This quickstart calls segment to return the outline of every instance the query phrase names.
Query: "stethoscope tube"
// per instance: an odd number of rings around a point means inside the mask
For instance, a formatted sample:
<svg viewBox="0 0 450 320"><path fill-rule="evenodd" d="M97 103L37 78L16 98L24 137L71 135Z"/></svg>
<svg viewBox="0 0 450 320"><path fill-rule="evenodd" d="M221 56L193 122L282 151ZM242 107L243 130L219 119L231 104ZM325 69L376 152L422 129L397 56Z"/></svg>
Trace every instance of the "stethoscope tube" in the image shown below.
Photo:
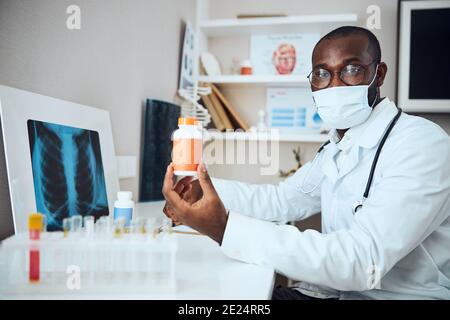
<svg viewBox="0 0 450 320"><path fill-rule="evenodd" d="M363 196L362 202L356 202L353 206L353 213L355 214L358 210L362 208L364 202L368 197L372 183L374 174L380 154L383 147L390 133L394 127L400 117L402 113L402 109L397 106L397 113L391 121L388 126L381 140L374 157L366 186ZM331 142L328 140L318 149L317 154L318 154Z"/></svg>

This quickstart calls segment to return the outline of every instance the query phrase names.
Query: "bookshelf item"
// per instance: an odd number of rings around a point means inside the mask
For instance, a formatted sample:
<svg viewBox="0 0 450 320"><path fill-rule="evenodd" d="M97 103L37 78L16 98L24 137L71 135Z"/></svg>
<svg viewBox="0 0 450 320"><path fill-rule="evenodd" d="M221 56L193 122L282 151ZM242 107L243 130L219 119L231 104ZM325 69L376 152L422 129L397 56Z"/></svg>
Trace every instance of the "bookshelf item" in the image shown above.
<svg viewBox="0 0 450 320"><path fill-rule="evenodd" d="M229 130L227 129L233 130L234 128L221 102L216 94L217 93L212 92L210 96L209 96L212 103L215 109L222 121L222 122L227 130Z"/></svg>
<svg viewBox="0 0 450 320"><path fill-rule="evenodd" d="M218 130L221 131L225 130L225 126L216 110L215 109L213 104L211 100L209 95L207 96L202 96L202 101L203 103L206 107L208 111L211 116L213 123Z"/></svg>
<svg viewBox="0 0 450 320"><path fill-rule="evenodd" d="M253 19L268 18L272 18L287 17L287 15L285 14L238 14L237 17L237 19Z"/></svg>
<svg viewBox="0 0 450 320"><path fill-rule="evenodd" d="M246 131L250 128L249 127L245 121L239 116L235 109L223 95L219 90L214 84L211 84L212 91L216 94L219 99L223 104L223 105L227 110L232 117L241 128Z"/></svg>
<svg viewBox="0 0 450 320"><path fill-rule="evenodd" d="M298 75L305 76L311 71L311 57L314 46L320 38L320 33L300 33L296 34L282 34L254 35L251 37L250 48L250 59L253 65L253 70L255 75Z"/></svg>
<svg viewBox="0 0 450 320"><path fill-rule="evenodd" d="M267 95L266 100L269 119L269 127L278 129L282 133L294 133L299 132L308 133L319 133L322 127L322 122L318 114L309 89L305 88L268 88L266 92Z"/></svg>
<svg viewBox="0 0 450 320"><path fill-rule="evenodd" d="M253 70L252 65L250 60L246 59L247 60L242 61L240 69L240 74L243 75L251 75L253 74Z"/></svg>
<svg viewBox="0 0 450 320"><path fill-rule="evenodd" d="M208 52L203 52L200 56L200 60L202 64L202 67L206 74L212 76L217 76L222 74L222 72L219 63L216 58L215 56Z"/></svg>

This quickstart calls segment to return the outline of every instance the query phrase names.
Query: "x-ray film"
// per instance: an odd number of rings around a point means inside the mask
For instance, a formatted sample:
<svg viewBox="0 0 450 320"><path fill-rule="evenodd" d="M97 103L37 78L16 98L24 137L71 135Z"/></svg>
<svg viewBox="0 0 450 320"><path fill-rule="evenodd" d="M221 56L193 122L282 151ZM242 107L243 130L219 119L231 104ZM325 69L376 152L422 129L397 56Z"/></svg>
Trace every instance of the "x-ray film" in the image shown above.
<svg viewBox="0 0 450 320"><path fill-rule="evenodd" d="M92 216L97 217L109 214L105 180L104 176L99 137L98 132L56 124L32 120L27 120L28 129L36 204L37 211L47 216L47 230L52 231L62 230L62 220L73 215Z"/></svg>

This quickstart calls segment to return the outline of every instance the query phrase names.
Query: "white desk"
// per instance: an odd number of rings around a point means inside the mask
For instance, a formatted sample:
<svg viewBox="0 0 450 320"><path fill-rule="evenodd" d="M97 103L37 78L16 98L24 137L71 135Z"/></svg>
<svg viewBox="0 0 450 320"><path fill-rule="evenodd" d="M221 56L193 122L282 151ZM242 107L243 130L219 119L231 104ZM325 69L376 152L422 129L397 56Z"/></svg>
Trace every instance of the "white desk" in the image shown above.
<svg viewBox="0 0 450 320"><path fill-rule="evenodd" d="M176 276L177 288L176 292L164 293L153 292L134 294L77 294L72 292L65 295L25 295L1 298L26 299L184 299L270 299L274 282L274 270L244 263L226 257L221 251L217 243L205 236L177 234L179 244L176 259ZM137 204L135 214L145 217L162 215L163 202Z"/></svg>

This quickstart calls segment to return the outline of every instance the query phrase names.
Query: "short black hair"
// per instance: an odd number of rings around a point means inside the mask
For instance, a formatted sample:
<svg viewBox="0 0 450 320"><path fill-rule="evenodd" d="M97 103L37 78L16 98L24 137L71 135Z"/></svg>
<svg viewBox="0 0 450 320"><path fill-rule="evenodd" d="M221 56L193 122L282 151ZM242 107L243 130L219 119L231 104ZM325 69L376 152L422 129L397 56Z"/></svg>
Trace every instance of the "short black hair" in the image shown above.
<svg viewBox="0 0 450 320"><path fill-rule="evenodd" d="M374 61L381 62L381 48L378 40L376 36L369 30L361 27L353 26L343 26L333 30L321 38L315 46L313 52L315 51L317 46L324 40L346 37L350 35L357 34L365 36L369 41L369 47L368 49Z"/></svg>

